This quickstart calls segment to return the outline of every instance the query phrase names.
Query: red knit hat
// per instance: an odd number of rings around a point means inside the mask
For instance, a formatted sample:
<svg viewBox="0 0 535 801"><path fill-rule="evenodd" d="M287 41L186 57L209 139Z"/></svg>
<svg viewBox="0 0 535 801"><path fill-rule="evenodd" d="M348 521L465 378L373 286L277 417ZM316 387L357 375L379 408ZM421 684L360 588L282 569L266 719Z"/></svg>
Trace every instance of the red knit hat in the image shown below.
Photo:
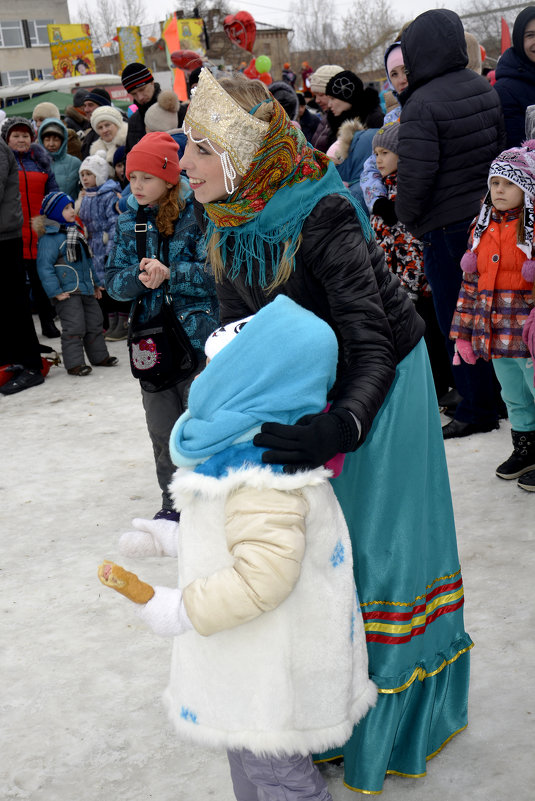
<svg viewBox="0 0 535 801"><path fill-rule="evenodd" d="M129 181L131 172L136 171L141 171L160 178L167 182L176 185L180 178L180 167L178 155L178 146L174 139L166 132L153 132L145 135L127 154L126 165L126 176Z"/></svg>

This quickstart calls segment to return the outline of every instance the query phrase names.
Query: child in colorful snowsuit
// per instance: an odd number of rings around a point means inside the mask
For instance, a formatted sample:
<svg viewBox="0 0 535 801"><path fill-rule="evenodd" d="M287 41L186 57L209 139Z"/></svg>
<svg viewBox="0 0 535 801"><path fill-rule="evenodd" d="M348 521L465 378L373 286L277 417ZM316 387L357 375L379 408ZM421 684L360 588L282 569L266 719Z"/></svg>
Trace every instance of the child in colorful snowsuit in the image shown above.
<svg viewBox="0 0 535 801"><path fill-rule="evenodd" d="M175 636L170 681L164 698L178 734L201 745L227 748L236 799L333 801L322 776L313 764L309 753L347 741L353 726L376 700L376 688L368 676L364 630L352 573L351 546L347 527L324 467L288 474L279 466L266 465L251 440L264 419L287 423L324 410L328 391L335 381L338 347L334 331L319 318L282 295L252 316L215 331L205 345L210 362L191 387L188 410L177 420L171 436L171 452L178 469L171 485L177 511L181 511L177 546L168 550L178 555L178 588L156 587L153 598L137 609L140 616L160 636Z"/></svg>
<svg viewBox="0 0 535 801"><path fill-rule="evenodd" d="M75 219L74 200L64 193L54 192L45 196L40 210L41 216L35 218L32 222L35 231L39 237L37 255L37 269L46 294L53 302L61 323L62 331L61 335L63 360L68 373L77 376L89 375L92 368L84 361L84 349L92 365L113 366L118 359L109 355L102 332L102 315L97 299L99 291L93 279L90 251L84 236Z"/></svg>
<svg viewBox="0 0 535 801"><path fill-rule="evenodd" d="M93 266L96 279L100 287L104 289L106 261L113 245L116 224L118 216L117 204L120 187L116 181L108 177L108 165L103 151L86 158L82 163L79 170L80 178L83 188L78 198L77 205L77 213L87 229L89 244L93 253Z"/></svg>
<svg viewBox="0 0 535 801"><path fill-rule="evenodd" d="M431 294L423 270L423 244L413 236L399 220L388 224L382 216L373 214L371 218L372 226L377 240L385 252L386 261L390 271L397 275L409 296L417 306L420 298L429 298ZM397 193L397 178L399 121L392 121L384 125L373 137L372 146L378 168L387 191L387 199L393 203Z"/></svg>
<svg viewBox="0 0 535 801"><path fill-rule="evenodd" d="M523 146L502 152L491 164L488 181L489 191L471 231L468 249L461 261L463 279L449 338L456 340L456 361L460 358L472 365L479 358L492 359L512 428L513 454L496 469L496 475L507 480L518 479L518 487L535 492L535 396L533 360L522 336L524 326L534 306L533 291L535 276L533 249L535 183L535 140L528 140Z"/></svg>
<svg viewBox="0 0 535 801"><path fill-rule="evenodd" d="M106 339L113 341L126 339L127 331L128 307L109 297L105 290L105 269L107 260L113 246L116 224L119 214L117 205L120 192L120 185L109 177L109 167L104 150L85 158L79 169L80 179L83 188L78 197L75 208L87 231L88 239L93 255L93 268L96 281L101 291L100 305L104 315L104 322L106 329Z"/></svg>

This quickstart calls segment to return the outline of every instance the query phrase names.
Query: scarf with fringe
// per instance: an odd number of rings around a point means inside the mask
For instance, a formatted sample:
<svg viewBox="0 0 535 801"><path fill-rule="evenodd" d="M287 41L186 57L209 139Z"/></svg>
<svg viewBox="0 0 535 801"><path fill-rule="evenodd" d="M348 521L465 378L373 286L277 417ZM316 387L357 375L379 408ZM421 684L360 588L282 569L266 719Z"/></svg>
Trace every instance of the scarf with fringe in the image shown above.
<svg viewBox="0 0 535 801"><path fill-rule="evenodd" d="M237 189L225 202L207 203L204 208L208 221L205 237L208 241L216 231L219 235L218 247L224 264L228 263L227 256L231 254L232 266L228 274L233 281L245 268L247 284L253 284L255 261L259 268L258 280L263 289L275 278L286 243L288 243L287 258L295 265L295 256L299 243L299 236L305 220L320 200L330 194L338 194L348 198L354 207L366 240L371 238L371 228L368 217L357 200L344 185L334 165L327 156L309 146L302 131L292 124L280 104L275 102L273 115L264 141ZM266 275L266 258L271 265L272 275Z"/></svg>

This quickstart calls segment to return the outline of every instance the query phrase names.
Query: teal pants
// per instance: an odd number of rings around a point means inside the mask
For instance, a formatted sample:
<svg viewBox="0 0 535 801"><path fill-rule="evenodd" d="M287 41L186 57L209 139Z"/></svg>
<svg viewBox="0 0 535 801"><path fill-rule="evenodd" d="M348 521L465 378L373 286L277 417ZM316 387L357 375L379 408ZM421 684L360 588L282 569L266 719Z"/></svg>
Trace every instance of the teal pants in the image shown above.
<svg viewBox="0 0 535 801"><path fill-rule="evenodd" d="M501 386L501 392L502 398L507 407L509 419L513 430L520 432L528 432L535 431L535 402L534 367L532 358L504 358L493 359L493 364L496 375Z"/></svg>

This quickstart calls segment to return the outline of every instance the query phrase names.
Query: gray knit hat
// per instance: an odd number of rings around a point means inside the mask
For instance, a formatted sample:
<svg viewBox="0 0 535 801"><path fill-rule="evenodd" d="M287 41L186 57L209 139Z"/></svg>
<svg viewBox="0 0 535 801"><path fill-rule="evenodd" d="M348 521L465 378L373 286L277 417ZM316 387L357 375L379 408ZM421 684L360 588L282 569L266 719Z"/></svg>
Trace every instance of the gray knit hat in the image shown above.
<svg viewBox="0 0 535 801"><path fill-rule="evenodd" d="M323 65L310 75L309 79L310 83L310 89L313 94L324 94L328 82L333 77L344 70L344 68L338 65Z"/></svg>
<svg viewBox="0 0 535 801"><path fill-rule="evenodd" d="M372 141L372 149L379 147L397 154L398 152L399 121L393 121L388 123L378 130Z"/></svg>
<svg viewBox="0 0 535 801"><path fill-rule="evenodd" d="M2 126L1 133L2 137L7 143L10 132L15 128L24 128L29 132L33 141L35 137L35 133L30 120L20 116L13 116L5 119Z"/></svg>

